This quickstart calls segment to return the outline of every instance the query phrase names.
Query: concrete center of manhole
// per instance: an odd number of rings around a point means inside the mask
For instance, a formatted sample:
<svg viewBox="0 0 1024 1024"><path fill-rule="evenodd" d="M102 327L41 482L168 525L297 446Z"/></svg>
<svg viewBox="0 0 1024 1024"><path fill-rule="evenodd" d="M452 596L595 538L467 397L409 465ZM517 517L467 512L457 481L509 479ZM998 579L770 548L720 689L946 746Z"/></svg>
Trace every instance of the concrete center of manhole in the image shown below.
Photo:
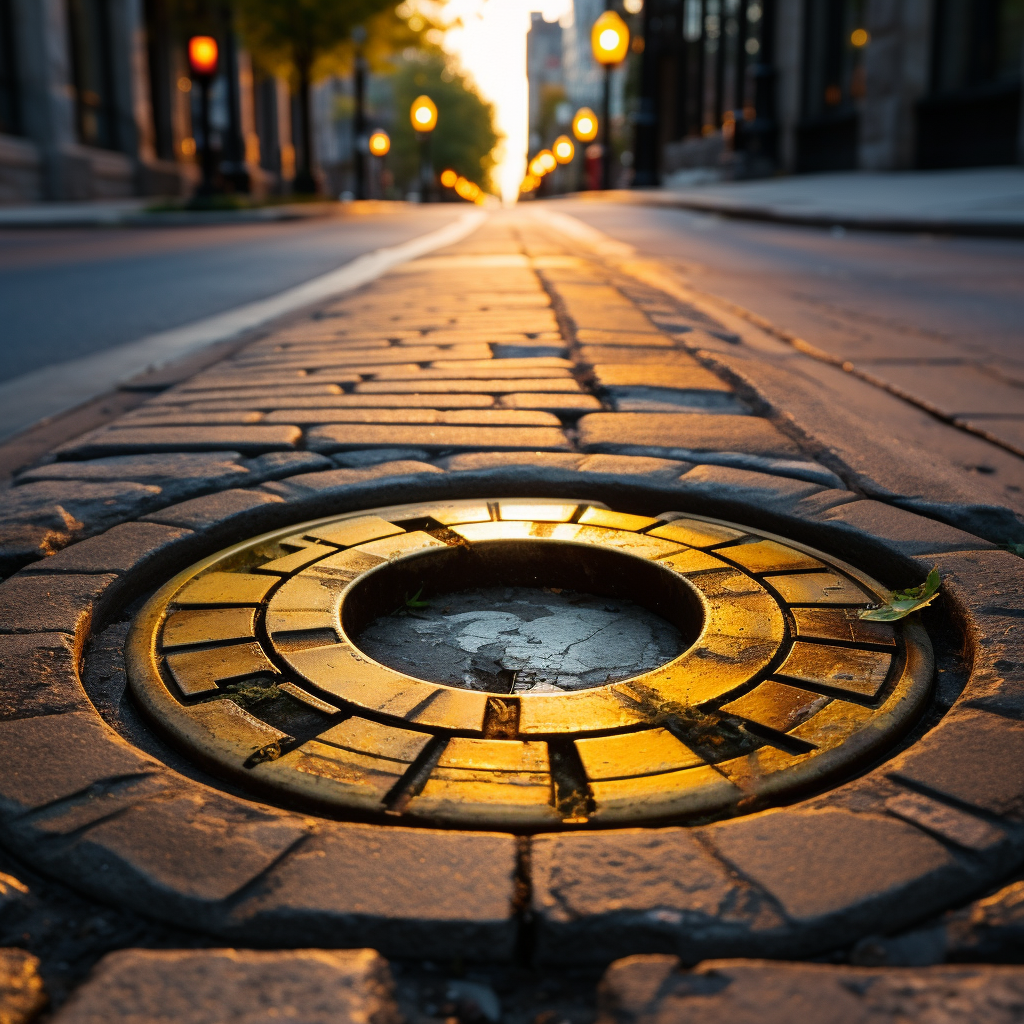
<svg viewBox="0 0 1024 1024"><path fill-rule="evenodd" d="M346 815L464 827L533 829L698 820L742 813L837 779L879 756L914 723L930 692L932 669L929 640L919 624L867 622L858 613L888 599L885 587L833 556L744 525L674 511L645 517L569 500L493 499L395 506L300 523L245 541L186 569L160 589L136 617L125 654L134 698L158 729L204 765L281 802Z"/></svg>
<svg viewBox="0 0 1024 1024"><path fill-rule="evenodd" d="M597 686L644 673L676 658L687 645L680 630L660 616L630 600L555 588L498 587L435 595L414 595L392 614L378 617L354 639L358 647L377 661L410 675L458 687L493 693L557 693Z"/></svg>

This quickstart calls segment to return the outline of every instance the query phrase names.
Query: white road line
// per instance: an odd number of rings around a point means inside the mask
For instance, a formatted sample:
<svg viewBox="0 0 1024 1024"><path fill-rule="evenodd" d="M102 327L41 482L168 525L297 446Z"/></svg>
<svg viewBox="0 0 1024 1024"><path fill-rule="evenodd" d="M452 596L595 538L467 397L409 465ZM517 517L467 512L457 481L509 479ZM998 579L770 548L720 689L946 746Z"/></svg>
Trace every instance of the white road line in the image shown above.
<svg viewBox="0 0 1024 1024"><path fill-rule="evenodd" d="M65 412L115 388L121 382L147 370L157 368L211 344L228 340L282 316L366 284L399 264L460 241L474 231L488 215L483 210L470 210L449 225L404 243L361 255L342 267L280 293L186 325L161 332L95 354L34 371L0 384L0 440L6 439L40 421Z"/></svg>

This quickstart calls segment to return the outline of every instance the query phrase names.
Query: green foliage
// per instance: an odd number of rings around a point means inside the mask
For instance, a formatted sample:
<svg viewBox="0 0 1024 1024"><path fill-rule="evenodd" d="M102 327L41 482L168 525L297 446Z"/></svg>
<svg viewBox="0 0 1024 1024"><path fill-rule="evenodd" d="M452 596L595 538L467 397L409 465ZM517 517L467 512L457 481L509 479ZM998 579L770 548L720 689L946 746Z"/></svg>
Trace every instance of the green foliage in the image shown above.
<svg viewBox="0 0 1024 1024"><path fill-rule="evenodd" d="M233 0L238 24L247 46L264 66L277 72L310 73L314 63L324 58L347 41L355 27L392 4L386 0L255 0Z"/></svg>
<svg viewBox="0 0 1024 1024"><path fill-rule="evenodd" d="M441 50L429 49L401 62L393 79L396 119L392 132L392 151L387 160L398 181L410 185L419 180L419 140L411 125L408 112L414 99L423 93L431 97L438 109L438 121L430 142L433 166L437 174L449 167L487 191L492 191L491 172L495 164L494 150L501 139L494 126L494 108L482 99L472 84L453 67Z"/></svg>
<svg viewBox="0 0 1024 1024"><path fill-rule="evenodd" d="M938 595L941 579L937 569L933 568L929 573L924 583L917 587L892 593L889 602L876 608L860 611L857 616L863 620L876 621L896 621L929 605Z"/></svg>

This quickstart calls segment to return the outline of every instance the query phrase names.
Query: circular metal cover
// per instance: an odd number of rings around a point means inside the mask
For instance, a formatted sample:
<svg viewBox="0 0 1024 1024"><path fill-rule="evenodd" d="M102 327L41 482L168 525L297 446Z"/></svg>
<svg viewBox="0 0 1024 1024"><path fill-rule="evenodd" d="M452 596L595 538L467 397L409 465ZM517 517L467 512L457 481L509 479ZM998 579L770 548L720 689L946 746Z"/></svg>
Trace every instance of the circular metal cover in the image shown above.
<svg viewBox="0 0 1024 1024"><path fill-rule="evenodd" d="M155 594L134 623L128 647L129 678L135 697L157 726L184 750L216 772L256 787L274 798L345 816L376 816L465 826L532 828L700 819L752 810L846 774L893 743L912 723L928 695L932 673L931 645L920 626L862 621L856 611L887 599L887 589L850 566L800 544L735 524L673 512L649 519L582 502L501 499L397 506L303 523L238 544L183 571ZM494 584L574 589L634 600L674 623L691 643L676 659L635 677L571 692L517 693L467 689L416 678L373 661L353 641L364 626L420 590L426 595Z"/></svg>

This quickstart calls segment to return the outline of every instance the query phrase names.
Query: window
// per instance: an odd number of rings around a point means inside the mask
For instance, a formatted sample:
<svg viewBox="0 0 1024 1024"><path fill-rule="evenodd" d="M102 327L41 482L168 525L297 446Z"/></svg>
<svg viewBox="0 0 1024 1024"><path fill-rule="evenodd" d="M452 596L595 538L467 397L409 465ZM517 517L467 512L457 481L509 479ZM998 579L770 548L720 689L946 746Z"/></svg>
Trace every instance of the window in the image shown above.
<svg viewBox="0 0 1024 1024"><path fill-rule="evenodd" d="M88 145L117 150L119 144L116 109L114 97L109 0L68 0L72 74L79 142Z"/></svg>
<svg viewBox="0 0 1024 1024"><path fill-rule="evenodd" d="M0 133L13 134L21 134L20 103L14 34L14 16L12 0L0 0Z"/></svg>
<svg viewBox="0 0 1024 1024"><path fill-rule="evenodd" d="M937 7L932 76L932 92L941 95L1001 83L1016 83L1021 77L1022 51L1024 47L1024 0L940 0Z"/></svg>

